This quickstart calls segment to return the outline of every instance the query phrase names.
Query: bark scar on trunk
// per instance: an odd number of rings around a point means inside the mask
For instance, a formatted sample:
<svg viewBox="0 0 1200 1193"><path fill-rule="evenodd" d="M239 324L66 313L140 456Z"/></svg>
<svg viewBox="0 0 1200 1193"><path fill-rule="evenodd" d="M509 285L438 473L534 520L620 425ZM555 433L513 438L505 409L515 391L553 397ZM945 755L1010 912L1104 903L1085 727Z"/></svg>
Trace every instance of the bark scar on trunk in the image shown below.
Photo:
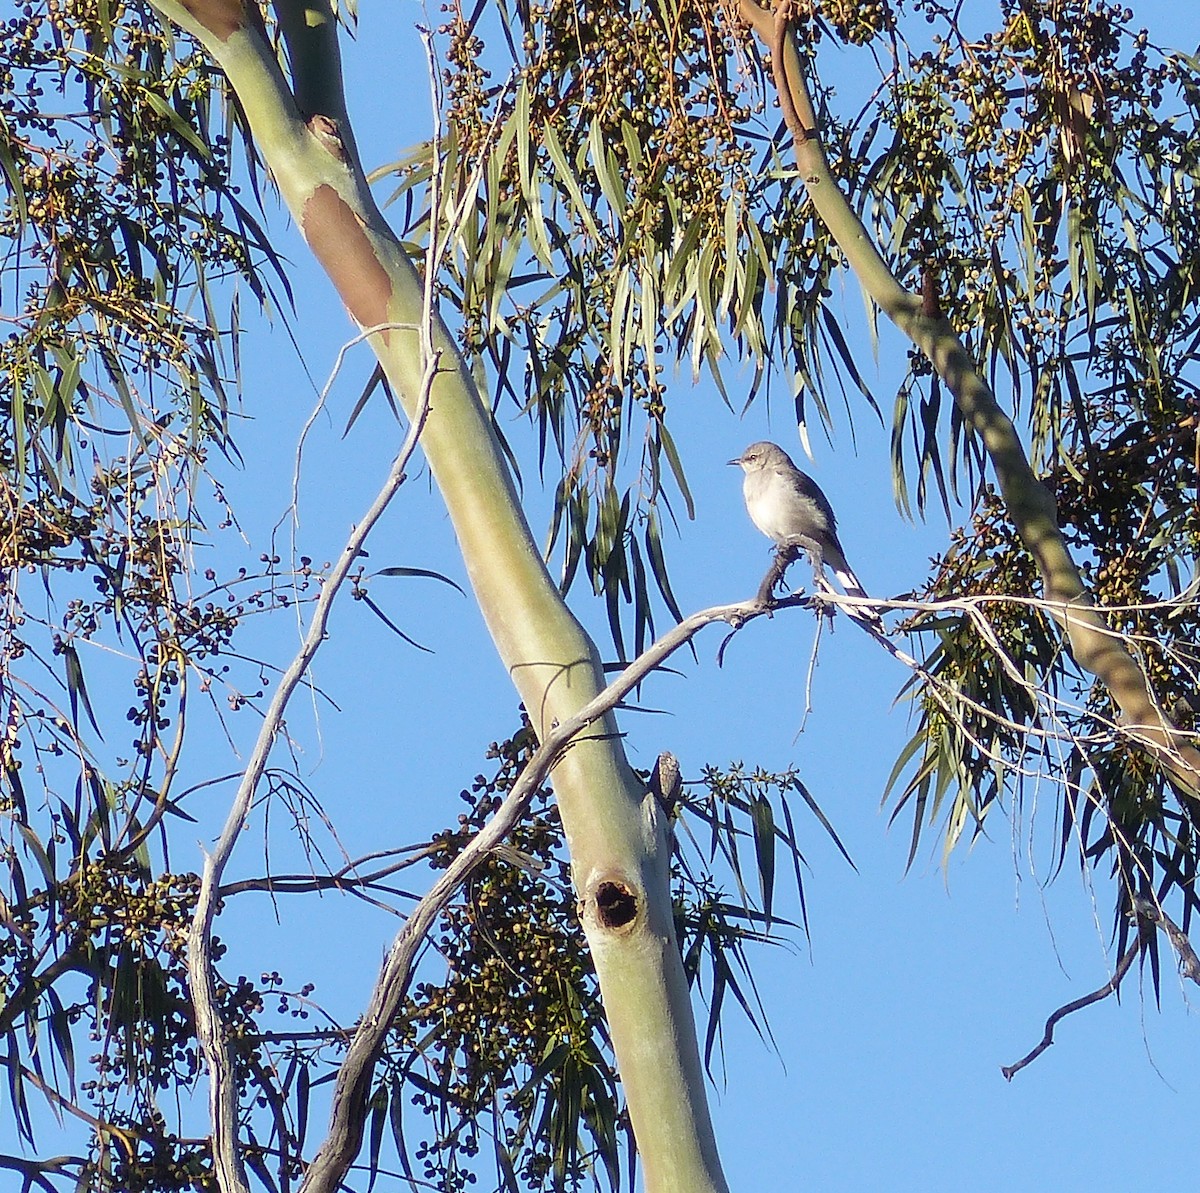
<svg viewBox="0 0 1200 1193"><path fill-rule="evenodd" d="M257 23L240 0L181 0L181 7L194 19L222 42L228 41L229 37L249 25L261 25L261 17Z"/></svg>

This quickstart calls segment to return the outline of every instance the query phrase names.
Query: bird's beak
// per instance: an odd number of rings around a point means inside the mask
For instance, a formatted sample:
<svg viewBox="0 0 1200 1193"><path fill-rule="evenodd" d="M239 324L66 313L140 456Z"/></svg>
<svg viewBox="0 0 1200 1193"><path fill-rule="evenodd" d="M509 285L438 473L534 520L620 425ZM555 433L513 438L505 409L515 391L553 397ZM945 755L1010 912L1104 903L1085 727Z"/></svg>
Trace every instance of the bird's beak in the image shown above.
<svg viewBox="0 0 1200 1193"><path fill-rule="evenodd" d="M737 465L741 465L742 461L741 457L733 459L726 462L727 466Z"/></svg>

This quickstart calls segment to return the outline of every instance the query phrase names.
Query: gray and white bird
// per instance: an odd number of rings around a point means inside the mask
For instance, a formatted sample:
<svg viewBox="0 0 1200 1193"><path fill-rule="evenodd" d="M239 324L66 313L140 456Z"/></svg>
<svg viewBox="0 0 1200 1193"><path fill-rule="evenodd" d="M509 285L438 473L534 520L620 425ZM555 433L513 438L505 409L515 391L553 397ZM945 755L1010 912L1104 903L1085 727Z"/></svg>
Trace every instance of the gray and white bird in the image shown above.
<svg viewBox="0 0 1200 1193"><path fill-rule="evenodd" d="M749 445L739 457L727 463L741 467L744 473L743 492L747 510L756 527L782 549L799 548L806 552L817 575L822 577L824 564L829 566L847 595L865 599L867 595L848 563L837 535L835 515L829 502L816 482L797 467L783 449L768 440Z"/></svg>

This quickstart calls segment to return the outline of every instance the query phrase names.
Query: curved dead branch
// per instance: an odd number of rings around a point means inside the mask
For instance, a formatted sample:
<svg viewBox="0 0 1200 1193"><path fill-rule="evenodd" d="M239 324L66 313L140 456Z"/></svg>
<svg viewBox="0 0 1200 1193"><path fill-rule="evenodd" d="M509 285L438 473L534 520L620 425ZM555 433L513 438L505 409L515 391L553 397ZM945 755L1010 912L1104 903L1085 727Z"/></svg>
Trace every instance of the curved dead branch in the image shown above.
<svg viewBox="0 0 1200 1193"><path fill-rule="evenodd" d="M1140 936L1127 949L1118 962L1110 980L1093 992L1071 1001L1058 1009L1047 1018L1043 1038L1028 1054L1010 1066L1002 1066L1001 1071L1006 1080L1010 1081L1015 1074L1035 1060L1054 1043L1054 1028L1061 1019L1106 998L1116 992L1141 947Z"/></svg>

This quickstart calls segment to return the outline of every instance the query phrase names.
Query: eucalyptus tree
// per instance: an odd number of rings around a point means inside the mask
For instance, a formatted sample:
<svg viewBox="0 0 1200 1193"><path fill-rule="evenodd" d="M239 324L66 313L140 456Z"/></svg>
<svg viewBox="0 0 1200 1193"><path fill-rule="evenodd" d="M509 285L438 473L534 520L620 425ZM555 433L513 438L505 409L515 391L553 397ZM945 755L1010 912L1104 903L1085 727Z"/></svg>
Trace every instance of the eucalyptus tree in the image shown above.
<svg viewBox="0 0 1200 1193"><path fill-rule="evenodd" d="M463 1188L488 1137L500 1187L562 1187L627 1178L622 1137L635 1138L647 1189L724 1189L702 1076L727 991L753 1013L744 945L770 930L774 852L799 856L788 795L817 807L794 775L712 771L683 788L666 757L651 777L629 766L613 709L620 695L712 619L742 623L768 609L762 600L686 618L672 595L663 520L691 509L687 468L667 424L695 414L665 376L677 361L724 389L725 361L749 360L754 401L772 377L791 393L799 426L830 421L834 387L860 396L851 413L880 414L830 297L843 274L861 284L871 331L885 314L914 344L893 406L890 472L902 507L966 512L916 599L880 603L918 725L893 774L894 811L953 846L1039 783L1058 792L1060 863L1071 854L1110 883L1123 967L1168 945L1189 967L1198 766L1188 723L1194 714L1195 399L1198 61L1160 47L1125 7L1081 0L1023 0L969 11L934 1L725 3L446 5L444 26L426 35L441 83L432 136L402 161L370 171L360 158L342 83L339 40L355 13L322 0L156 0L152 3L30 2L3 27L0 167L6 180L4 393L5 633L3 1030L13 1119L31 1146L39 1129L34 1097L86 1124L91 1144L76 1157L0 1159L38 1187L337 1189L364 1148L373 1175L390 1130L405 1176ZM397 870L427 862L439 877L408 913L358 1023L299 1033L273 1020L304 996L221 974L220 903L255 885L225 872L255 798L309 798L271 750L341 590L370 602L362 545L417 449L428 459L482 614L529 718L491 752L457 827L417 846L314 874L292 890L351 889L394 901ZM256 203L276 189L379 363L361 401L398 401L407 424L379 498L329 567L273 554L223 575L196 567L196 537L227 524L221 462L237 458L234 424L242 303L301 303ZM195 780L187 726L212 694L264 717L251 759ZM495 411L509 402L532 420L555 501L546 553L528 525ZM235 647L243 622L299 602L310 617L304 645L267 698ZM173 838L196 792L220 780L234 792L225 831L199 875ZM618 657L641 659L614 687L571 604L602 600ZM204 1076L210 1126L186 1138L157 1101ZM134 736L129 750L111 745L113 676L91 648L120 649ZM824 73L831 45L875 80L865 102L847 104ZM697 858L672 844L678 816L708 821L713 848ZM704 970L715 991L701 1049L688 986ZM428 1136L411 1154L403 1136L406 1100L427 1112ZM441 976L413 969L430 932L451 964ZM315 1143L314 1085L331 1085L330 1125ZM740 901L719 894L721 864L737 878ZM744 893L747 866L757 869L761 906ZM681 624L652 643L667 613Z"/></svg>

